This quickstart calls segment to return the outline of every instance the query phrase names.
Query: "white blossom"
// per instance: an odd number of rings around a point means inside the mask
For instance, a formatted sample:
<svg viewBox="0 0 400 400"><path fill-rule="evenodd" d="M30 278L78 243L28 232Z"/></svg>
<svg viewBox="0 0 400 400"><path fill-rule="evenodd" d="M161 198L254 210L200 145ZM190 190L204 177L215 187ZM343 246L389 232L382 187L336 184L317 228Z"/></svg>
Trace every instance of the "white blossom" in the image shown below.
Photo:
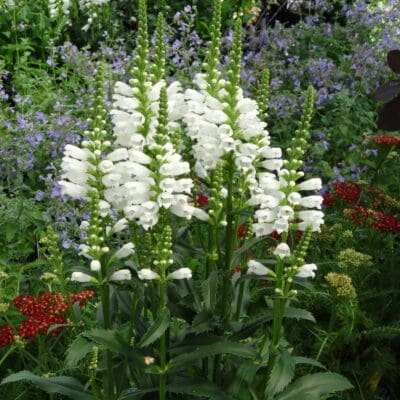
<svg viewBox="0 0 400 400"><path fill-rule="evenodd" d="M138 276L140 280L151 280L158 279L159 277L158 273L155 272L150 269L146 268L144 268L138 271Z"/></svg>
<svg viewBox="0 0 400 400"><path fill-rule="evenodd" d="M299 268L299 271L296 275L297 277L302 278L314 278L315 276L315 271L317 270L317 266L314 264L305 264Z"/></svg>
<svg viewBox="0 0 400 400"><path fill-rule="evenodd" d="M73 272L71 276L71 281L82 283L84 283L91 282L93 279L93 277L87 274L80 272Z"/></svg>
<svg viewBox="0 0 400 400"><path fill-rule="evenodd" d="M170 275L172 279L180 280L185 279L191 279L192 277L192 271L188 268L181 268L171 273Z"/></svg>
<svg viewBox="0 0 400 400"><path fill-rule="evenodd" d="M129 269L122 269L115 272L110 276L110 280L113 281L119 281L130 280L132 279L131 272Z"/></svg>
<svg viewBox="0 0 400 400"><path fill-rule="evenodd" d="M270 270L261 263L257 261L253 260L249 260L251 261L248 261L248 269L247 273L261 276L266 275L268 274Z"/></svg>

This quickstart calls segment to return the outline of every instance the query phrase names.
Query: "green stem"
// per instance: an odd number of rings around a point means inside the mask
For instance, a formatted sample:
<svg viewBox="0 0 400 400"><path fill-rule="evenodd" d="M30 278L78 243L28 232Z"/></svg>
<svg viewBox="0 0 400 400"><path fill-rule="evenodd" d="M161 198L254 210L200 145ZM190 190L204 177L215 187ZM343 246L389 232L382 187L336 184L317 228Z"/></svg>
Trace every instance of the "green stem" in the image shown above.
<svg viewBox="0 0 400 400"><path fill-rule="evenodd" d="M0 360L0 367L7 358L15 349L16 348L15 346L11 346L8 350Z"/></svg>
<svg viewBox="0 0 400 400"><path fill-rule="evenodd" d="M243 280L240 284L238 297L237 304L235 319L238 321L239 321L241 315L243 298L244 296L245 283Z"/></svg>
<svg viewBox="0 0 400 400"><path fill-rule="evenodd" d="M110 296L109 287L107 283L103 283L101 287L101 297L103 314L104 326L105 329L111 329L110 305L110 301L109 296ZM114 400L114 380L113 373L112 354L108 349L106 352L106 362L107 368L106 372L107 390L108 395L107 400Z"/></svg>
<svg viewBox="0 0 400 400"><path fill-rule="evenodd" d="M166 400L167 398L166 382L167 377L166 372L166 349L167 339L165 331L160 338L160 367L161 371L159 383L159 400ZM160 284L160 294L161 312L166 311L167 305L167 283L165 280L165 270L162 282Z"/></svg>
<svg viewBox="0 0 400 400"><path fill-rule="evenodd" d="M233 204L233 190L234 162L233 155L231 152L229 155L227 170L228 174L228 181L226 205L226 220L227 220L225 244L225 260L223 282L222 305L222 315L224 319L229 319L231 304L230 297L230 274L232 259L233 247L235 232L233 232L234 225Z"/></svg>

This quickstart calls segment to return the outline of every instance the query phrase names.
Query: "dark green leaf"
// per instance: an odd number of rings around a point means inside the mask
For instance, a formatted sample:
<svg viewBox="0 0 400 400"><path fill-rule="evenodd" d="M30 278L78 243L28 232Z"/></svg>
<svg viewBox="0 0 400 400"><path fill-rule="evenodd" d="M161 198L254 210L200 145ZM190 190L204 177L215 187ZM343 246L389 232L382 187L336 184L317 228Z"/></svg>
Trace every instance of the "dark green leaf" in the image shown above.
<svg viewBox="0 0 400 400"><path fill-rule="evenodd" d="M203 358L219 354L230 354L238 357L255 359L257 356L256 352L250 345L246 344L225 341L215 343L203 346L199 346L189 353L185 353L178 356L172 359L169 364L169 370L177 370L184 366L192 363L196 363Z"/></svg>
<svg viewBox="0 0 400 400"><path fill-rule="evenodd" d="M315 400L319 399L321 395L329 394L350 389L353 387L347 379L341 375L334 373L326 372L324 373L318 373L301 377L286 388L286 390L276 397L274 400L298 400L302 399L307 400Z"/></svg>
<svg viewBox="0 0 400 400"><path fill-rule="evenodd" d="M159 314L157 318L153 324L149 329L143 336L139 344L140 347L145 347L157 340L165 332L169 325L170 319L170 315L168 310L166 310L160 314Z"/></svg>
<svg viewBox="0 0 400 400"><path fill-rule="evenodd" d="M271 373L269 377L267 386L265 392L266 395L271 397L280 392L291 382L294 376L295 370L295 362L294 358L290 356L288 352L284 349L275 359L274 364Z"/></svg>
<svg viewBox="0 0 400 400"><path fill-rule="evenodd" d="M79 381L74 378L64 376L48 378L37 376L28 371L21 371L4 379L1 384L17 382L23 380L29 381L47 393L56 393L64 395L74 400L96 400L94 396L84 391L84 386Z"/></svg>
<svg viewBox="0 0 400 400"><path fill-rule="evenodd" d="M298 320L303 319L311 321L315 323L316 321L314 317L309 311L302 309L294 307L287 307L285 310L284 318L293 318Z"/></svg>
<svg viewBox="0 0 400 400"><path fill-rule="evenodd" d="M75 368L82 359L93 350L93 343L88 341L88 340L81 336L78 336L72 343L69 347L67 351L66 364L68 368Z"/></svg>

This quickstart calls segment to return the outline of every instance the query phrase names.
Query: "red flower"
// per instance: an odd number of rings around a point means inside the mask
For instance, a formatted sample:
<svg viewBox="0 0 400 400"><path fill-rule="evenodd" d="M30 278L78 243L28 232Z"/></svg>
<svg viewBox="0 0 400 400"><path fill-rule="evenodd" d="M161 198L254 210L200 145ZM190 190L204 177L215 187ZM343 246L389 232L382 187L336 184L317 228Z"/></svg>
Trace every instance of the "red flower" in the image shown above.
<svg viewBox="0 0 400 400"><path fill-rule="evenodd" d="M197 201L198 205L203 206L207 206L209 201L208 196L204 194L200 193L198 194L197 195Z"/></svg>
<svg viewBox="0 0 400 400"><path fill-rule="evenodd" d="M385 232L392 233L396 233L400 232L400 220L393 216L385 214L381 212L366 208L364 207L358 206L353 209L345 210L345 216L349 218L353 222L358 225L365 227L369 227Z"/></svg>
<svg viewBox="0 0 400 400"><path fill-rule="evenodd" d="M400 138L388 135L378 135L373 138L374 142L378 144L388 145L392 146L396 146L400 145Z"/></svg>
<svg viewBox="0 0 400 400"><path fill-rule="evenodd" d="M81 306L84 306L86 303L86 299L88 299L94 297L95 293L93 290L85 290L87 291L82 291L76 294L71 294L71 301L74 303L79 302L80 307Z"/></svg>
<svg viewBox="0 0 400 400"><path fill-rule="evenodd" d="M241 266L236 266L233 270L234 272L239 273L241 272Z"/></svg>
<svg viewBox="0 0 400 400"><path fill-rule="evenodd" d="M354 203L358 202L359 199L361 194L361 190L360 186L356 183L352 182L339 182L332 185L335 191L335 195L338 197L342 198L344 202L350 203Z"/></svg>
<svg viewBox="0 0 400 400"><path fill-rule="evenodd" d="M337 196L334 194L329 193L325 193L321 196L323 197L323 204L328 207L334 206L336 202Z"/></svg>
<svg viewBox="0 0 400 400"><path fill-rule="evenodd" d="M7 346L5 345L12 344L14 341L14 337L13 339L14 332L12 327L10 326L2 326L4 327L0 328L0 347Z"/></svg>
<svg viewBox="0 0 400 400"><path fill-rule="evenodd" d="M246 234L247 228L245 224L243 224L238 228L237 235L240 239L244 239L246 236Z"/></svg>

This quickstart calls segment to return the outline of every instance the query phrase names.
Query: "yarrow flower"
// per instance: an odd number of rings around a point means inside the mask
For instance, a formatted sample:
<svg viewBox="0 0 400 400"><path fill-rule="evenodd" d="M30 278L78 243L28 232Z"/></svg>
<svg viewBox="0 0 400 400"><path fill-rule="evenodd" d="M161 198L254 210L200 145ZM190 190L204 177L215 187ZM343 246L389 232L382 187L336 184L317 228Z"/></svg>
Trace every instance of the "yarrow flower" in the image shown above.
<svg viewBox="0 0 400 400"><path fill-rule="evenodd" d="M400 144L400 138L388 135L378 135L373 138L373 141L378 144L386 145L391 146L399 146Z"/></svg>
<svg viewBox="0 0 400 400"><path fill-rule="evenodd" d="M18 295L11 303L19 312L28 318L18 326L18 335L23 339L33 339L39 334L43 336L47 335L49 330L55 325L63 325L67 324L67 319L63 314L69 310L69 304L66 298L62 293L56 292L45 292L36 296L30 295ZM13 328L9 326L5 326L0 329L0 347L14 343L14 337L15 333ZM87 299L94 297L95 293L91 291L83 291L69 295L72 303L78 303L79 306L84 306ZM50 335L57 336L64 328L61 326L51 330Z"/></svg>
<svg viewBox="0 0 400 400"><path fill-rule="evenodd" d="M385 214L381 212L360 206L356 206L356 207L352 209L348 209L344 210L344 215L354 223L357 225L364 227L369 227L383 232L390 233L396 233L400 232L400 220L394 216Z"/></svg>

